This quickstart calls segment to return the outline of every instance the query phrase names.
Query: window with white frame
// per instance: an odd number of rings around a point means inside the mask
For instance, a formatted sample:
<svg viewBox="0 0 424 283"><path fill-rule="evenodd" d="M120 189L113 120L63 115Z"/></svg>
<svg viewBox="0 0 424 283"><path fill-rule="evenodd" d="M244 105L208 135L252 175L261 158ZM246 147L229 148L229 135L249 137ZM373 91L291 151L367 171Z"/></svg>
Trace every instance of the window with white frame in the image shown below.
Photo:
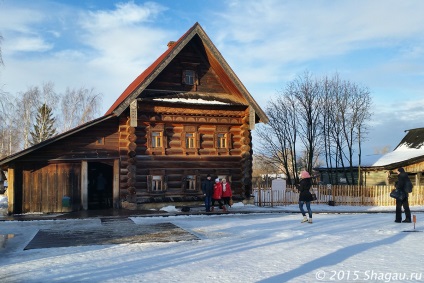
<svg viewBox="0 0 424 283"><path fill-rule="evenodd" d="M194 190L192 191L196 190L196 179L194 175L187 175L186 178L186 186L185 186L187 190Z"/></svg>
<svg viewBox="0 0 424 283"><path fill-rule="evenodd" d="M163 132L155 131L153 132L152 133L152 138L151 147L154 148L158 148L162 147L163 140L162 133Z"/></svg>
<svg viewBox="0 0 424 283"><path fill-rule="evenodd" d="M223 133L218 133L217 138L217 148L227 148L227 135Z"/></svg>
<svg viewBox="0 0 424 283"><path fill-rule="evenodd" d="M196 139L195 141L196 136L195 133L186 133L185 136L185 140L186 148L196 148Z"/></svg>
<svg viewBox="0 0 424 283"><path fill-rule="evenodd" d="M163 189L163 176L153 175L151 179L151 191L162 191Z"/></svg>

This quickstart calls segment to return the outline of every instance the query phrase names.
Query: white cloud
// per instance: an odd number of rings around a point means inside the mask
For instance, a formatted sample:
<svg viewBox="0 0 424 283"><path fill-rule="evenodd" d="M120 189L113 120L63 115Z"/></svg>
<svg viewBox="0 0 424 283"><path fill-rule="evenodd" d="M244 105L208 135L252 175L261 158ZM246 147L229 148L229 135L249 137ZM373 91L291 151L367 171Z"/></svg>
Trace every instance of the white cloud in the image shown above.
<svg viewBox="0 0 424 283"><path fill-rule="evenodd" d="M18 38L13 38L9 40L5 40L5 49L6 51L11 53L20 52L43 52L49 50L53 48L53 44L48 43L43 40L42 38L38 37L16 37Z"/></svg>
<svg viewBox="0 0 424 283"><path fill-rule="evenodd" d="M102 10L86 12L82 12L79 24L82 28L80 32L80 39L82 43L90 47L92 51L91 58L86 62L92 67L98 70L107 70L111 76L124 76L133 79L153 62L160 54L166 50L166 41L175 40L175 36L168 31L149 25L159 15L167 9L165 7L155 3L147 2L142 5L138 5L133 2L117 4L115 10Z"/></svg>
<svg viewBox="0 0 424 283"><path fill-rule="evenodd" d="M153 2L147 2L143 5L138 5L133 2L129 2L127 3L120 3L116 4L116 10L102 11L88 12L82 16L83 21L81 23L85 29L93 31L107 31L111 29L118 29L134 25L151 21L155 19L157 15L167 9L165 7Z"/></svg>
<svg viewBox="0 0 424 283"><path fill-rule="evenodd" d="M161 54L166 50L166 42L176 40L195 22L199 22L238 76L261 106L265 108L268 100L299 74L308 69L317 76L328 75L338 72L342 78L370 87L375 103L374 129L372 133L374 144L398 144L393 131L400 131L401 138L404 130L421 123L421 110L399 102L416 101L422 97L424 70L424 27L421 14L424 9L424 1L397 0L357 1L337 1L319 0L307 1L255 0L209 1L199 4L193 0L184 2L170 1L145 2L139 1L121 2L114 6L99 1L88 8L76 2L62 4L63 1L0 1L0 25L3 38L2 50L5 67L1 71L3 89L14 93L29 85L38 85L46 81L53 81L60 92L66 87L92 87L105 94L104 109L108 108L125 88ZM44 52L43 56L26 53L19 57L25 51ZM409 121L393 117L394 114L417 120Z"/></svg>
<svg viewBox="0 0 424 283"><path fill-rule="evenodd" d="M29 8L17 6L10 5L6 5L0 2L0 25L3 33L7 33L10 31L26 34L32 34L34 25L41 23L46 19L45 14L41 11Z"/></svg>
<svg viewBox="0 0 424 283"><path fill-rule="evenodd" d="M268 62L272 61L277 64L315 59L343 54L360 49L393 46L402 46L401 40L419 37L424 31L424 26L422 22L421 12L424 8L424 3L410 2L384 1L384 7L382 1L364 1L359 5L354 1L305 1L301 5L297 2L271 0L269 1L234 1L220 15L215 21L216 31L216 37L220 46L225 41L225 49L228 49L231 56L235 55L248 61L258 60Z"/></svg>

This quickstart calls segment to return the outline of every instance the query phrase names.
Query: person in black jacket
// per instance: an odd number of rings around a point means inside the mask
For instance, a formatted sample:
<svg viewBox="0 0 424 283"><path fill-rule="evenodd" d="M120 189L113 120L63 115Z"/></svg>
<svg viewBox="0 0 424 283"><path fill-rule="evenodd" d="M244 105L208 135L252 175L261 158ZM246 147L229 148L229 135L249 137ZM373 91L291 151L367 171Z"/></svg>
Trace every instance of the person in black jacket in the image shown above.
<svg viewBox="0 0 424 283"><path fill-rule="evenodd" d="M410 182L408 175L402 167L397 170L398 172L398 180L396 184L396 188L403 191L406 197L402 200L396 199L396 213L395 222L398 223L404 222L405 223L411 223L411 214L409 206L408 197L408 191L406 191L406 186L408 182ZM405 220L401 221L402 219L402 205L405 213Z"/></svg>
<svg viewBox="0 0 424 283"><path fill-rule="evenodd" d="M208 173L206 180L205 179L202 183L202 187L201 187L205 200L204 198L206 212L210 212L211 204L212 200L212 196L214 187L214 181L212 181L211 177Z"/></svg>
<svg viewBox="0 0 424 283"><path fill-rule="evenodd" d="M302 171L300 175L301 179L298 188L299 192L300 190L299 199L299 207L301 212L303 216L302 223L307 222L311 223L312 225L312 211L310 206L310 202L313 200L312 195L310 192L310 189L312 185L312 180L310 174L306 171ZM308 210L309 219L309 221L303 208L304 204L306 204L307 212Z"/></svg>

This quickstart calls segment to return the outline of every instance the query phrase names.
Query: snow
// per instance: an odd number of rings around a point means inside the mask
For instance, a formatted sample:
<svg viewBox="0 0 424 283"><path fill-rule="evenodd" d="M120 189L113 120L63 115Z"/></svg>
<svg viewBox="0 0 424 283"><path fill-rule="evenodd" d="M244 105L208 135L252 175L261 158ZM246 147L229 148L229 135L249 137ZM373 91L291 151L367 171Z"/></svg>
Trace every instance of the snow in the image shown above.
<svg viewBox="0 0 424 283"><path fill-rule="evenodd" d="M384 155L373 164L372 166L382 166L389 165L395 163L405 161L414 158L422 156L424 156L424 147L416 148L412 148L406 145L407 144L402 144L402 145L395 149L395 150Z"/></svg>
<svg viewBox="0 0 424 283"><path fill-rule="evenodd" d="M156 98L152 100L158 101L173 102L185 103L200 104L219 104L228 105L228 103L221 102L216 100L210 101L211 100L197 99L178 98Z"/></svg>
<svg viewBox="0 0 424 283"><path fill-rule="evenodd" d="M179 210L174 207L166 207L171 216L131 217L135 225L143 225L169 222L197 236L199 240L172 242L160 242L23 250L40 229L88 228L100 226L100 220L96 218L66 220L0 221L0 234L14 236L6 240L5 248L0 248L0 282L221 282L327 282L334 281L353 282L415 282L423 280L422 253L424 247L423 232L424 207L418 206L411 207L412 214L416 216L417 222L414 231L414 223L394 223L394 207L374 207L311 205L314 211L313 224L300 223L301 216L296 205L266 208L236 203L232 208L233 214L187 215L171 215ZM112 229L121 229L118 225Z"/></svg>

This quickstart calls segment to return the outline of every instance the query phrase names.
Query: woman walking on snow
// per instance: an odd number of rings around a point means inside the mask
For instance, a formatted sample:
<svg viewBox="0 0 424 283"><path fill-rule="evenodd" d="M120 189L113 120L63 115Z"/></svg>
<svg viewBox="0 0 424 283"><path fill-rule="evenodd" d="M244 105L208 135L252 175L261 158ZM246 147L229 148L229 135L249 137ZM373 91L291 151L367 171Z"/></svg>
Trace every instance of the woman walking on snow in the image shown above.
<svg viewBox="0 0 424 283"><path fill-rule="evenodd" d="M312 195L310 192L310 189L312 185L312 182L310 174L306 171L302 171L300 175L301 180L298 186L298 189L300 193L299 196L299 207L301 212L303 216L302 223L307 222L311 223L312 225L312 211L310 206L310 202L313 200ZM309 217L309 221L308 219L305 212L303 207L306 202L306 206L308 213Z"/></svg>

